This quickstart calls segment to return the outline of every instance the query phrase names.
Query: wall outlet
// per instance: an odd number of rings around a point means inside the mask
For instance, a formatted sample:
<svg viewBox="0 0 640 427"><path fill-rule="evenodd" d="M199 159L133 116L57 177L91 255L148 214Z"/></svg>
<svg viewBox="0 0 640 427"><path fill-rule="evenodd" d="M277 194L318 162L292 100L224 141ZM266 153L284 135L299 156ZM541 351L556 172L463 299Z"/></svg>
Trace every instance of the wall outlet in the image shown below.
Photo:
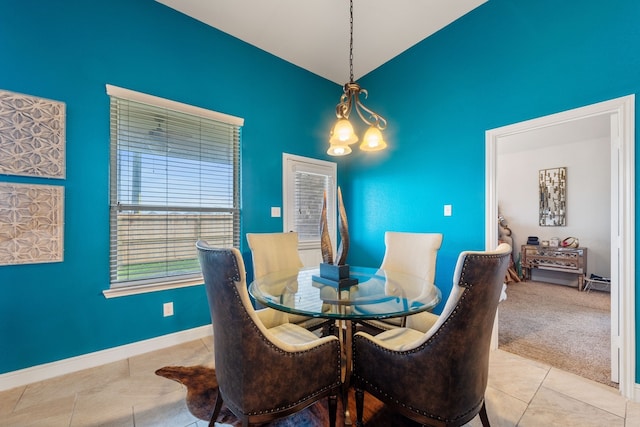
<svg viewBox="0 0 640 427"><path fill-rule="evenodd" d="M174 315L174 311L173 302L163 303L163 316L165 317L172 316Z"/></svg>
<svg viewBox="0 0 640 427"><path fill-rule="evenodd" d="M444 216L452 216L452 205L444 205Z"/></svg>
<svg viewBox="0 0 640 427"><path fill-rule="evenodd" d="M281 217L281 208L279 207L271 207L271 217Z"/></svg>

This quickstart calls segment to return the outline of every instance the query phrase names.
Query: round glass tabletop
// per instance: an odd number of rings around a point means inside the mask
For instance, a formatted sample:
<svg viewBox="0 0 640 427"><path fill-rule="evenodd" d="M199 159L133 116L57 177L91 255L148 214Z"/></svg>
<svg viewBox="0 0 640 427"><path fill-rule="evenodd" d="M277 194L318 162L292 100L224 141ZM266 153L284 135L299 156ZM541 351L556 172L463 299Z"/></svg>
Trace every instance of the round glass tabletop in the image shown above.
<svg viewBox="0 0 640 427"><path fill-rule="evenodd" d="M319 277L319 268L305 268L298 270L285 270L267 275L253 281L249 288L249 292L259 303L281 311L313 317L344 319L378 319L405 316L419 312L432 310L441 300L441 292L435 285L417 277L399 272L351 266L349 278L356 284L342 286Z"/></svg>

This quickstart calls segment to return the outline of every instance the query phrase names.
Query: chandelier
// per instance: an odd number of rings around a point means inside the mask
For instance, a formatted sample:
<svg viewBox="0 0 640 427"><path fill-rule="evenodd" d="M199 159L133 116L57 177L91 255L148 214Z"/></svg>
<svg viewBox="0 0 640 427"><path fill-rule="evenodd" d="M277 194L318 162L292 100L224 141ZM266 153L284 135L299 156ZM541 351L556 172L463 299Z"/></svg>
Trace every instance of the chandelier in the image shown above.
<svg viewBox="0 0 640 427"><path fill-rule="evenodd" d="M360 118L369 126L359 147L363 151L378 151L386 148L387 144L382 135L382 131L387 127L387 120L362 104L360 94L366 99L369 93L354 81L353 66L353 0L350 0L350 54L349 58L350 68L350 81L344 85L340 101L336 107L336 115L338 119L333 128L329 141L330 145L327 154L334 156L342 156L350 154L352 150L350 146L358 141L358 137L355 133L352 125L349 121L349 116L354 108Z"/></svg>

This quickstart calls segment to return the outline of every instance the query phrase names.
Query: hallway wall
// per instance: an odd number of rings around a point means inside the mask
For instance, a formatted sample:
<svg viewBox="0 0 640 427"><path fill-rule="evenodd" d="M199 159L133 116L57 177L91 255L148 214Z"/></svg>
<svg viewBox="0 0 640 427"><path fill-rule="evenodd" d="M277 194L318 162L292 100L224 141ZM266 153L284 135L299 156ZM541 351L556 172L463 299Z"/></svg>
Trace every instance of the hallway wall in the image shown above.
<svg viewBox="0 0 640 427"><path fill-rule="evenodd" d="M587 275L592 273L610 278L611 263L610 258L610 146L608 138L600 138L584 140L567 144L560 143L555 145L536 145L536 134L531 134L531 141L512 143L523 148L505 147L511 144L507 139L499 143L499 150L497 172L497 188L500 212L505 218L513 233L514 245L514 259L518 260L521 245L526 244L527 236L536 236L541 240L548 240L552 237L566 238L571 236L579 239L581 247L588 247ZM567 211L566 226L560 227L538 226L538 170L567 166ZM577 277L572 274L539 270L534 270L531 279L577 286ZM562 133L559 133L558 140L562 142Z"/></svg>

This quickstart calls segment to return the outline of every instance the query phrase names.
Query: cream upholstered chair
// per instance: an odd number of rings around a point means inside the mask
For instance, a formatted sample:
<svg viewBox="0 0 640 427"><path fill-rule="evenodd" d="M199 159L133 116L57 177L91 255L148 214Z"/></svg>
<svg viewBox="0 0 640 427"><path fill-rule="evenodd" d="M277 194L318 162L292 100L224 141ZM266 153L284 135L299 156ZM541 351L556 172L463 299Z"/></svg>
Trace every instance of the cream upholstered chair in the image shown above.
<svg viewBox="0 0 640 427"><path fill-rule="evenodd" d="M358 332L354 335L353 350L353 380L356 390L357 425L362 425L364 391L368 392L405 416L422 424L435 427L462 426L479 414L484 427L489 426L484 397L487 384L491 338L494 321L505 275L510 259L511 247L507 244L500 244L495 251L477 252L463 252L459 255L454 275L454 284L443 311L429 331L425 333L409 328L396 328L373 336L365 332Z"/></svg>
<svg viewBox="0 0 640 427"><path fill-rule="evenodd" d="M254 278L259 278L271 273L286 270L298 269L303 266L298 250L298 232L282 232L280 233L247 233L246 236L252 255ZM257 311L261 319L266 325L274 326L286 322L294 323L307 329L316 329L330 324L329 319L315 318L294 314L281 312L270 308L264 308Z"/></svg>
<svg viewBox="0 0 640 427"><path fill-rule="evenodd" d="M396 271L422 278L432 284L435 278L437 253L441 246L443 238L442 233L423 233L386 231L385 236L385 254L380 268L390 272ZM405 322L409 322L409 318L414 318L414 323L427 323L438 317L432 313L426 312L409 316L405 318L393 318L381 320L365 320L361 322L365 330L372 332L378 332L404 326Z"/></svg>
<svg viewBox="0 0 640 427"><path fill-rule="evenodd" d="M214 352L216 376L219 387L210 426L214 426L223 402L242 421L242 425L260 424L295 413L325 397L329 398L329 409L330 426L334 426L336 421L337 397L341 389L341 355L339 338L332 336L319 338L312 332L290 323L284 323L269 329L261 322L252 305L247 289L245 266L239 251L234 248L213 248L203 241L197 241L196 246L205 284L214 333Z"/></svg>

